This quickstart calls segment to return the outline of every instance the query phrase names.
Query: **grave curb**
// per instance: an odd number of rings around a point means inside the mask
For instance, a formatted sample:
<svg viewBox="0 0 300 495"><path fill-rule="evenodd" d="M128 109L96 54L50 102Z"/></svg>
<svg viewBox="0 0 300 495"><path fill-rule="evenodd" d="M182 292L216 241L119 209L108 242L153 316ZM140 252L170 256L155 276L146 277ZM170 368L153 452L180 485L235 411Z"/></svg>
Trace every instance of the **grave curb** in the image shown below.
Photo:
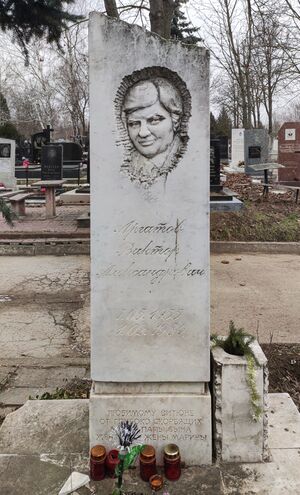
<svg viewBox="0 0 300 495"><path fill-rule="evenodd" d="M240 254L245 253L249 254L253 253L270 254L293 254L300 255L300 242L252 242L230 241L210 241L210 250L211 254Z"/></svg>
<svg viewBox="0 0 300 495"><path fill-rule="evenodd" d="M27 239L23 241L19 240L0 240L0 256L24 256L47 255L54 255L58 256L71 255L88 255L90 252L90 243L89 239L84 239L80 238L76 239L71 238L62 239L49 238L47 239Z"/></svg>
<svg viewBox="0 0 300 495"><path fill-rule="evenodd" d="M70 255L90 254L90 238L49 238L43 239L28 239L24 240L16 239L0 239L0 256L24 256L47 255L55 255L59 256ZM270 254L291 254L300 255L300 242L252 242L230 241L210 241L210 250L211 254L249 254L253 253Z"/></svg>

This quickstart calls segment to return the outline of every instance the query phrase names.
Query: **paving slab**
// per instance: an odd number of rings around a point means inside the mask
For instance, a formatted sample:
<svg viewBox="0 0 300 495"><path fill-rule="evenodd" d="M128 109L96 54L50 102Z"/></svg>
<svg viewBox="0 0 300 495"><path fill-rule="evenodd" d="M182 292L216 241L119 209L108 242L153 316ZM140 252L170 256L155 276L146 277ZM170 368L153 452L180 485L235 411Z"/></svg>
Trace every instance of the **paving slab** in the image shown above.
<svg viewBox="0 0 300 495"><path fill-rule="evenodd" d="M9 378L15 371L15 367L1 367L0 370L0 391L4 385L5 385Z"/></svg>
<svg viewBox="0 0 300 495"><path fill-rule="evenodd" d="M9 382L4 389L0 391L0 402L1 406L18 406L22 405L30 398L34 398L39 397L46 392L50 393L54 393L57 388L63 388L73 379L89 379L89 372L88 367L65 366L60 368L54 367L43 368L29 367L18 367L10 376Z"/></svg>
<svg viewBox="0 0 300 495"><path fill-rule="evenodd" d="M238 327L243 327L248 332L257 337L260 342L300 343L299 309L300 291L300 256L293 254L280 254L276 255L264 254L237 254L211 254L211 333L224 335L228 334L229 323L232 319Z"/></svg>
<svg viewBox="0 0 300 495"><path fill-rule="evenodd" d="M64 480L69 476L70 470L70 466L63 466L53 463L46 463L37 456L6 456L0 455L0 465L1 495L57 495L59 490L58 487L62 485Z"/></svg>
<svg viewBox="0 0 300 495"><path fill-rule="evenodd" d="M15 377L12 383L14 387L61 387L65 386L67 382L75 378L84 378L88 376L86 367L68 366L57 368L58 367L49 368L42 368L42 369L33 367L21 368L18 369Z"/></svg>
<svg viewBox="0 0 300 495"><path fill-rule="evenodd" d="M77 219L81 214L88 213L89 209L89 205L82 205L62 206L58 204L56 208L56 217L48 219L46 217L45 205L33 206L26 204L26 216L16 220L13 227L7 226L1 214L0 219L0 238L4 239L14 237L18 235L24 237L29 234L32 237L41 237L45 234L54 236L63 233L65 236L75 234L79 237L82 235L82 229L77 227Z"/></svg>
<svg viewBox="0 0 300 495"><path fill-rule="evenodd" d="M0 395L0 403L1 407L6 406L4 407L10 406L8 407L16 406L20 407L22 405L29 399L34 399L38 396L40 396L46 392L50 393L54 391L53 388L43 388L41 387L37 388L31 387L27 387L19 388L9 387L8 389L1 392Z"/></svg>
<svg viewBox="0 0 300 495"><path fill-rule="evenodd" d="M0 430L0 454L38 455L48 453L62 454L73 453L88 453L88 400L79 400L68 399L66 400L39 400L27 401L24 406L7 416Z"/></svg>
<svg viewBox="0 0 300 495"><path fill-rule="evenodd" d="M232 465L221 468L224 487L224 495L295 495L300 493L300 480L299 476L300 466L300 453L294 449L275 449L272 453L273 461L268 463L239 465L241 466Z"/></svg>
<svg viewBox="0 0 300 495"><path fill-rule="evenodd" d="M289 394L278 393L270 394L271 400L269 410L269 448L274 449L299 449L300 452L300 415L298 409L289 395Z"/></svg>

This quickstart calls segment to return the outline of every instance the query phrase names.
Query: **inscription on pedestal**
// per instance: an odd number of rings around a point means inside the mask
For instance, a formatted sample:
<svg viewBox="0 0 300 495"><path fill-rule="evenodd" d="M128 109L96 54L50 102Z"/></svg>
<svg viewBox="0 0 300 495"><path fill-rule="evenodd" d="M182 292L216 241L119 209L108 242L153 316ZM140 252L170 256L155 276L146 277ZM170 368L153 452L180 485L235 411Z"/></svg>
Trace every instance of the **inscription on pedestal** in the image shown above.
<svg viewBox="0 0 300 495"><path fill-rule="evenodd" d="M156 441L161 441L176 442L201 439L206 440L208 435L195 432L195 427L200 426L203 421L198 412L194 410L187 410L183 409L177 410L162 409L159 413L156 409L141 409L137 410L127 409L109 409L106 416L98 418L98 422L101 427L108 428L107 432L98 433L97 438L99 442L110 443L114 441L114 435L112 429L115 426L122 420L128 420L137 422L141 431L143 442L148 443Z"/></svg>
<svg viewBox="0 0 300 495"><path fill-rule="evenodd" d="M168 443L178 444L182 453L182 459L186 462L195 461L197 457L194 453L198 452L199 456L198 463L210 462L211 429L210 410L210 395L181 396L159 395L126 396L102 395L101 400L97 399L97 395L91 394L91 411L93 415L92 432L92 444L99 443L108 446L116 445L116 438L113 428L123 421L132 421L136 422L141 432L141 441L146 444L150 444L157 448L158 461L162 462L162 447Z"/></svg>

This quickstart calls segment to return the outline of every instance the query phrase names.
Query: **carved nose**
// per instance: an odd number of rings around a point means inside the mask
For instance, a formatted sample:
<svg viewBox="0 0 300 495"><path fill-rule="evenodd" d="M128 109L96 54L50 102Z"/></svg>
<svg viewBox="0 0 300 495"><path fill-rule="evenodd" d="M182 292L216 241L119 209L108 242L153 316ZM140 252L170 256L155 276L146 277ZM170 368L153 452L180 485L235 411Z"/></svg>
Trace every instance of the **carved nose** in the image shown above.
<svg viewBox="0 0 300 495"><path fill-rule="evenodd" d="M146 137L151 134L149 130L146 122L142 121L141 124L141 126L139 132L139 136L142 137Z"/></svg>

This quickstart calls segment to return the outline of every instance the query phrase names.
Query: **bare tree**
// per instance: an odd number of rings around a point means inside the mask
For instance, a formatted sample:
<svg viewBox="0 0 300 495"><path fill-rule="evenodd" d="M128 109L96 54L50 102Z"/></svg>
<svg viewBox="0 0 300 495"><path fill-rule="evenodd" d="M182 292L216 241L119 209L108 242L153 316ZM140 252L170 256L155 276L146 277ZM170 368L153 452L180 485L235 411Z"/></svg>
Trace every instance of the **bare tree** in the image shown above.
<svg viewBox="0 0 300 495"><path fill-rule="evenodd" d="M88 93L88 62L86 36L85 28L80 25L77 25L64 33L63 40L64 53L58 52L59 60L60 60L56 77L56 88L61 98L61 110L70 118L72 126L72 131L74 136L87 134Z"/></svg>
<svg viewBox="0 0 300 495"><path fill-rule="evenodd" d="M234 125L238 123L244 127L261 127L261 117L263 109L267 112L269 133L272 133L274 99L290 78L290 64L284 51L290 44L289 36L284 24L285 12L278 4L273 4L271 0L242 0L238 2L234 0L210 0L210 14L206 19L209 30L209 36L212 40L210 48L217 63L219 70L226 82L226 86L230 91L226 90L229 101L228 106L231 106Z"/></svg>
<svg viewBox="0 0 300 495"><path fill-rule="evenodd" d="M289 34L285 26L284 19L284 13L279 4L274 5L272 2L263 0L255 0L254 5L253 21L254 43L253 53L254 61L253 68L256 81L256 87L260 93L262 102L268 117L268 128L269 134L272 134L273 120L273 113L274 99L276 95L281 89L283 84L287 85L290 81L290 74L291 64L285 54L286 51L290 45Z"/></svg>
<svg viewBox="0 0 300 495"><path fill-rule="evenodd" d="M114 18L119 18L118 8L117 7L116 0L104 0L104 3L107 15Z"/></svg>
<svg viewBox="0 0 300 495"><path fill-rule="evenodd" d="M107 15L112 17L119 18L120 14L133 10L137 12L136 19L140 16L142 19L142 12L146 11L149 15L151 31L157 33L162 37L167 39L170 38L171 32L171 23L175 9L178 4L178 0L132 0L120 2L118 6L116 0L104 0L104 3Z"/></svg>

